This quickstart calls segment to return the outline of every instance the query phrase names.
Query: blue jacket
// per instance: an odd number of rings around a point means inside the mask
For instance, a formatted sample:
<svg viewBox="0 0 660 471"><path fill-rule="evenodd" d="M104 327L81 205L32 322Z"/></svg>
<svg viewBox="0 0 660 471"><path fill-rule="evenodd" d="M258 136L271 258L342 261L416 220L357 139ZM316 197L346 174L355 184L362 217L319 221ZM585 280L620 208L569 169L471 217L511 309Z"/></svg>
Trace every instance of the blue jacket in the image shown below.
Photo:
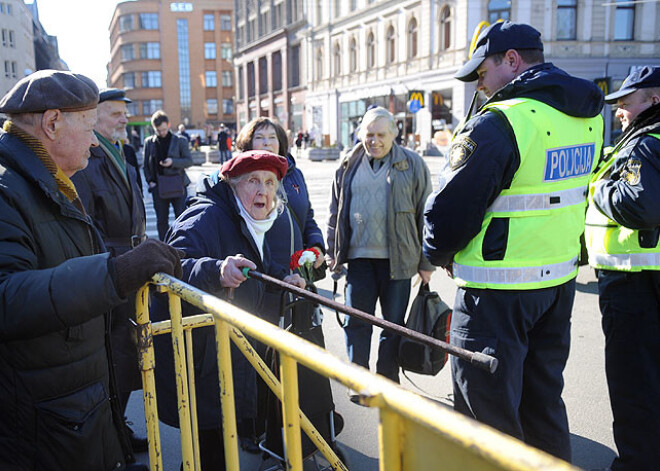
<svg viewBox="0 0 660 471"><path fill-rule="evenodd" d="M426 200L423 254L435 265L444 266L450 264L455 254L464 248L480 231L486 210L504 188L508 188L520 164L520 158L514 134L506 118L493 111L479 113L468 121L454 138L467 137L475 143L474 149L462 165L453 170L448 166L440 175L440 187ZM590 81L571 76L549 62L531 67L494 94L487 103L522 97L541 101L568 115L578 117L593 117L599 114L603 105L603 95L599 88ZM494 254L506 247L508 225L505 220L490 226L485 242L484 250Z"/></svg>
<svg viewBox="0 0 660 471"><path fill-rule="evenodd" d="M283 269L272 270L268 248L265 243L263 261L244 221L240 215L233 191L225 181L218 181L212 178L205 178L199 183L197 195L167 233L166 240L170 245L186 252L182 260L183 272L183 281L221 298L226 298L226 289L220 287L219 268L225 257L241 254L255 263L258 271L282 278L286 275ZM198 418L201 429L219 428L220 409L215 338L213 326L194 329L194 343L195 375L198 398ZM178 418L171 343L170 338L160 336L154 342L159 358L159 366L156 370L158 393L159 418L168 425L177 426ZM256 417L256 373L242 354L232 344L232 361L237 412L238 419ZM260 281L250 278L234 290L232 304L259 316L265 286ZM166 300L161 297L156 303L153 317L158 320L168 319ZM197 314L197 310L188 305L184 309L184 315Z"/></svg>

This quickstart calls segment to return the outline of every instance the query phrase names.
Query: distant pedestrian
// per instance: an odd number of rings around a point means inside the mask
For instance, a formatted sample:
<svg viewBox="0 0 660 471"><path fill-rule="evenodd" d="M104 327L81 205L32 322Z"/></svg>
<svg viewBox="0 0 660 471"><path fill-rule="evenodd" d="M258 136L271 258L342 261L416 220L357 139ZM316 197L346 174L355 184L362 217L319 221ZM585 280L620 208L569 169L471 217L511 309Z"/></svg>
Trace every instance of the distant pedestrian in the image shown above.
<svg viewBox="0 0 660 471"><path fill-rule="evenodd" d="M191 141L191 137L188 132L187 132L184 124L179 124L178 129L177 135L181 137L184 137L187 141L189 144Z"/></svg>
<svg viewBox="0 0 660 471"><path fill-rule="evenodd" d="M158 110L151 116L151 121L155 134L145 140L144 151L144 172L148 187L152 195L154 208L156 214L159 239L163 241L169 226L169 207L172 205L176 218L184 211L187 192L187 187L190 182L186 174L185 169L193 164L191 153L186 139L173 134L170 130L169 118L163 110Z"/></svg>
<svg viewBox="0 0 660 471"><path fill-rule="evenodd" d="M224 124L221 124L219 129L218 136L218 148L220 155L220 163L224 163L231 158L231 151L228 147L228 141L229 135L226 128Z"/></svg>

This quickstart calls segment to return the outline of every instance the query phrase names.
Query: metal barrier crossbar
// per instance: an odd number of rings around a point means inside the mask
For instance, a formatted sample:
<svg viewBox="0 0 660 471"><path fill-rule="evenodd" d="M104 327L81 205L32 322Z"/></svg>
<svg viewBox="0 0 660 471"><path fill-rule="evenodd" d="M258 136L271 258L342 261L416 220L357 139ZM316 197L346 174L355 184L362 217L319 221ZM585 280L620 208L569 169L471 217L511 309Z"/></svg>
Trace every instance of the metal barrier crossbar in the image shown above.
<svg viewBox="0 0 660 471"><path fill-rule="evenodd" d="M161 290L168 292L171 321L150 324L148 309L148 284L139 290L136 302L139 331L138 342L149 446L150 467L155 471L163 471L154 376L155 361L152 336L171 331L175 359L184 470L199 470L199 451L194 443L196 434L193 365L187 362L183 343L190 352L192 347L191 328L215 324L225 452L227 470L240 470L230 354L230 337L253 365L282 402L285 434L286 466L289 470L302 471L301 426L336 470L346 470L329 446L313 428L298 406L297 363L361 393L363 405L380 409L379 442L381 471L400 471L429 469L489 471L578 470L569 464L530 447L510 437L434 403L360 367L342 360L323 349L230 304L167 275L158 273L152 280ZM280 355L280 383L252 349L244 334L254 338L278 351ZM181 299L209 313L181 319Z"/></svg>

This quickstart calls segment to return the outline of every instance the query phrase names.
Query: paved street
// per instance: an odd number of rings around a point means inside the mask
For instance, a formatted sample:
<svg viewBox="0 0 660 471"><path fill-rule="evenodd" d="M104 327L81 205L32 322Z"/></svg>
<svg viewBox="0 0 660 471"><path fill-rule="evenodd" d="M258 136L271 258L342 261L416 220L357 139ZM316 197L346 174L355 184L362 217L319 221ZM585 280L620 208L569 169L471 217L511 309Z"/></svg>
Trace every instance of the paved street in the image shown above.
<svg viewBox="0 0 660 471"><path fill-rule="evenodd" d="M565 375L566 383L564 397L567 406L572 434L574 464L586 469L608 466L614 455L610 412L603 366L603 342L597 300L596 280L591 269L582 266L578 279L578 287L573 315L571 352ZM345 417L346 427L337 439L345 448L353 471L378 471L378 412L348 402L344 386L333 384L335 408ZM299 166L305 175L317 221L325 229L331 181L337 162L320 162L300 161ZM410 374L411 379L427 394L441 403L450 406L452 401L450 372L447 366L435 378ZM334 312L326 311L324 326L327 348L340 357L346 359L342 332L334 318ZM163 427L165 470L177 470L180 462L178 435L175 430ZM431 285L449 305L453 304L455 285L442 271L434 274ZM138 430L144 431L144 421L141 415L141 394L132 394L129 416L135 423ZM264 469L259 456L241 454L242 470ZM149 197L147 197L148 229L150 237L156 237L155 218ZM188 175L194 182L201 174L214 172L218 166L204 166L189 169ZM435 184L443 158L427 157ZM330 297L332 281L328 278L319 283L319 293ZM414 391L419 390L403 377L401 385ZM374 351L377 335L374 335Z"/></svg>

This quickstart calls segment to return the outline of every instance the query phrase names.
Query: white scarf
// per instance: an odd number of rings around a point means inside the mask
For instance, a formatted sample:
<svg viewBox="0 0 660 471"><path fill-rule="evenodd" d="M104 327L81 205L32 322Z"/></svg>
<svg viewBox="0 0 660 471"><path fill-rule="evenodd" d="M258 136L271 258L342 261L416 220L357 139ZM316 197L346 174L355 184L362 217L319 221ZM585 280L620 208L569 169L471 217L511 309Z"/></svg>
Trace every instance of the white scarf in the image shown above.
<svg viewBox="0 0 660 471"><path fill-rule="evenodd" d="M239 210L239 213L246 223L247 227L255 242L259 251L261 258L263 262L263 250L265 233L269 230L278 216L278 211L274 209L269 214L267 218L263 220L256 220L246 211L239 198L235 195Z"/></svg>

